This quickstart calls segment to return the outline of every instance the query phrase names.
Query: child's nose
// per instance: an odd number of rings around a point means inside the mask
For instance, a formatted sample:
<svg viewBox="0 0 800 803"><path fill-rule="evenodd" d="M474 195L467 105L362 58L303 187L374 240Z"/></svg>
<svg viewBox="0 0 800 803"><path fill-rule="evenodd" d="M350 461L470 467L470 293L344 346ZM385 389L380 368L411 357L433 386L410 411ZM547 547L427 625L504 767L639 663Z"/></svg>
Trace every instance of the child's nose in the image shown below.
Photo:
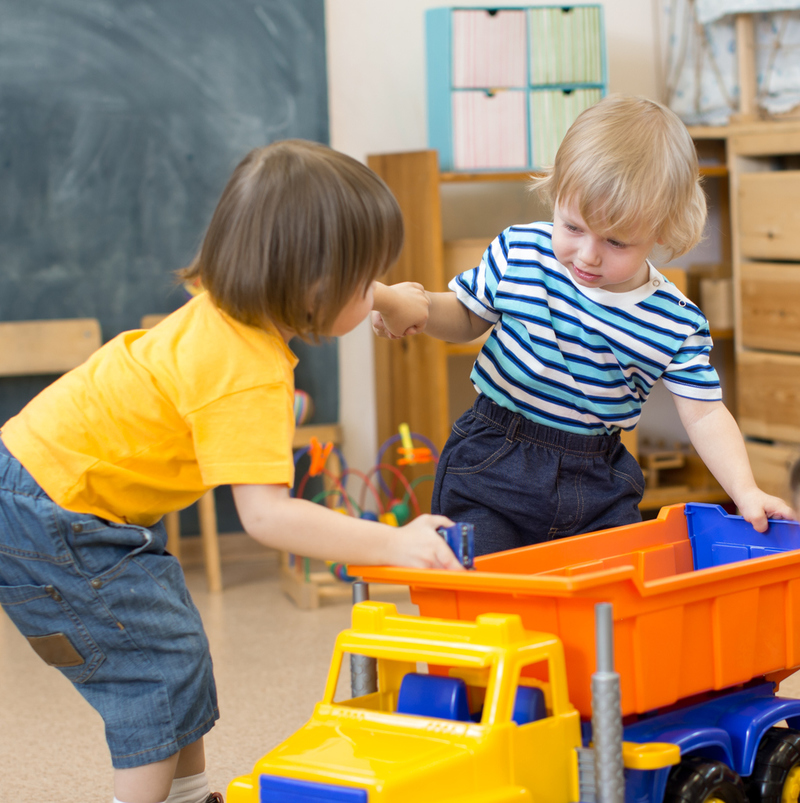
<svg viewBox="0 0 800 803"><path fill-rule="evenodd" d="M599 252L592 240L588 238L584 238L581 242L579 250L579 257L582 262L587 265L594 265L598 264L599 258Z"/></svg>

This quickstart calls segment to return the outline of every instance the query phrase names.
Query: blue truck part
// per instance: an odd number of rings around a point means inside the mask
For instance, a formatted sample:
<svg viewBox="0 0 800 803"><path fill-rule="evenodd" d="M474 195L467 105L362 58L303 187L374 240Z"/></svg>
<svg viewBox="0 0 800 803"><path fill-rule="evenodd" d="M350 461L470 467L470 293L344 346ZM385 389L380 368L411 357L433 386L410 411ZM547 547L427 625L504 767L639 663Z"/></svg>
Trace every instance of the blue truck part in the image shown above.
<svg viewBox="0 0 800 803"><path fill-rule="evenodd" d="M465 568L470 569L474 569L474 528L473 524L460 522L451 526L438 528L437 531L446 541L451 549Z"/></svg>
<svg viewBox="0 0 800 803"><path fill-rule="evenodd" d="M702 756L710 760L721 761L742 777L748 777L753 771L756 753L763 737L771 727L785 720L790 728L800 728L800 700L775 697L773 683L762 683L736 692L723 694L710 700L647 717L625 727L623 739L639 743L653 741L674 743L680 747L682 759L691 756ZM670 768L649 771L626 770L626 803L659 803L663 800Z"/></svg>
<svg viewBox="0 0 800 803"><path fill-rule="evenodd" d="M689 538L691 542L695 570L708 568L784 552L800 548L800 523L794 521L770 520L766 533L759 533L741 516L728 514L718 505L698 503L687 503L684 510Z"/></svg>

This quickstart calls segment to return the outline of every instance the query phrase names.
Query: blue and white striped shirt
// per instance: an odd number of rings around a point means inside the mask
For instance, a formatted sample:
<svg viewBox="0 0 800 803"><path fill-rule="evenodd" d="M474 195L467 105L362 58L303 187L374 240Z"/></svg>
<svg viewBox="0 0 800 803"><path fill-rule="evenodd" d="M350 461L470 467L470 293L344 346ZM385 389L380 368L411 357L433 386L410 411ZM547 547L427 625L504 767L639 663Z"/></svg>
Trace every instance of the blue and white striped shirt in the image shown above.
<svg viewBox="0 0 800 803"><path fill-rule="evenodd" d="M719 377L707 359L712 346L707 320L699 309L651 265L649 283L632 291L620 293L577 286L566 268L556 260L551 246L552 223L538 223L509 227L490 244L479 266L454 277L449 286L472 313L495 324L473 367L471 379L476 389L503 407L519 412L537 423L581 434L602 434L635 427L647 397L659 376L673 394L697 400L721 400Z"/></svg>

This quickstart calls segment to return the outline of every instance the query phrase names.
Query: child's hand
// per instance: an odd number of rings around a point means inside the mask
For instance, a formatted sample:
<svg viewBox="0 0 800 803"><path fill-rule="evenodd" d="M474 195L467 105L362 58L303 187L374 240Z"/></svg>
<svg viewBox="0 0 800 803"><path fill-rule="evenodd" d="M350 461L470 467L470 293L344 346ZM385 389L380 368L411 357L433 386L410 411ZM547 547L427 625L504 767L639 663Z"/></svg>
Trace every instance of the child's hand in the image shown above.
<svg viewBox="0 0 800 803"><path fill-rule="evenodd" d="M402 335L393 335L386 326L382 314L374 310L371 313L371 322L374 334L380 337L384 337L390 339L402 339Z"/></svg>
<svg viewBox="0 0 800 803"><path fill-rule="evenodd" d="M423 568L460 570L464 568L441 535L436 532L438 527L452 526L454 522L443 516L426 514L416 518L398 530L393 541L393 546L396 550L390 562L394 565Z"/></svg>
<svg viewBox="0 0 800 803"><path fill-rule="evenodd" d="M757 489L737 502L737 506L742 517L751 524L759 532L766 532L768 527L767 519L795 519L795 513L789 505L781 499L767 494Z"/></svg>
<svg viewBox="0 0 800 803"><path fill-rule="evenodd" d="M376 335L393 339L422 332L427 324L430 307L430 300L423 286L415 282L404 282L388 287L376 282L372 318L372 326Z"/></svg>

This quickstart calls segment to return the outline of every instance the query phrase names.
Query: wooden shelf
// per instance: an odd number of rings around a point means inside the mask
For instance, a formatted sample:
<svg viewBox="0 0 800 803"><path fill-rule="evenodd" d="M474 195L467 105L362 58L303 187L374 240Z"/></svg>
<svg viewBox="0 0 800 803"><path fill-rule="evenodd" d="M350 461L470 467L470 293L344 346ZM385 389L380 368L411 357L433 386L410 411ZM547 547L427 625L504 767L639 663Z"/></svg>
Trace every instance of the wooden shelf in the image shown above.
<svg viewBox="0 0 800 803"><path fill-rule="evenodd" d="M738 136L755 134L760 135L785 134L783 133L795 134L800 133L800 120L788 118L784 119L762 120L738 123L722 126L689 126L688 131L694 140L720 140L725 141Z"/></svg>
<svg viewBox="0 0 800 803"><path fill-rule="evenodd" d="M710 334L713 340L730 340L734 338L734 331L731 327L731 329L710 329Z"/></svg>
<svg viewBox="0 0 800 803"><path fill-rule="evenodd" d="M656 510L669 505L693 502L698 503L723 504L731 501L728 495L720 489L694 489L677 491L668 487L661 489L646 490L642 500L639 505L639 510Z"/></svg>
<svg viewBox="0 0 800 803"><path fill-rule="evenodd" d="M490 171L464 172L448 171L439 174L439 180L443 183L462 183L485 182L516 182L529 180L533 177L541 174L534 171Z"/></svg>
<svg viewBox="0 0 800 803"><path fill-rule="evenodd" d="M544 175L535 171L493 171L465 172L449 171L440 173L439 179L443 183L505 182L513 182L526 181L536 176ZM709 165L701 164L699 169L702 176L715 177L726 177L728 173L727 164L717 164Z"/></svg>
<svg viewBox="0 0 800 803"><path fill-rule="evenodd" d="M727 166L723 164L717 165L704 165L700 164L699 169L700 175L706 177L727 177L729 173Z"/></svg>

